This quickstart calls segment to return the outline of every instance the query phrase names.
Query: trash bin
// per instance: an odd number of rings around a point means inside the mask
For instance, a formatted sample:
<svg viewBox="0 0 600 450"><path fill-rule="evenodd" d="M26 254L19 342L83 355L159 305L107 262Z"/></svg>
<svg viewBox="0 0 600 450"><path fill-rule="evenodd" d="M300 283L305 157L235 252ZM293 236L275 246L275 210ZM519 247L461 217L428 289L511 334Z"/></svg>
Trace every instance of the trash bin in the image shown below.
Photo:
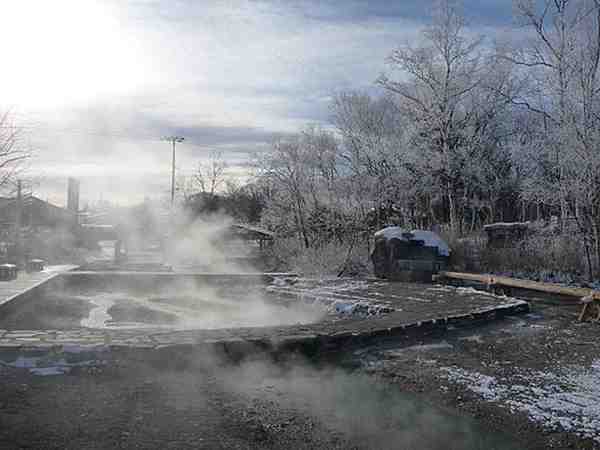
<svg viewBox="0 0 600 450"><path fill-rule="evenodd" d="M13 264L1 264L0 267L0 281L8 281L16 279L18 270L17 271L17 266Z"/></svg>
<svg viewBox="0 0 600 450"><path fill-rule="evenodd" d="M44 260L38 259L33 259L26 262L26 271L29 272L38 272L44 270L44 266L45 264Z"/></svg>

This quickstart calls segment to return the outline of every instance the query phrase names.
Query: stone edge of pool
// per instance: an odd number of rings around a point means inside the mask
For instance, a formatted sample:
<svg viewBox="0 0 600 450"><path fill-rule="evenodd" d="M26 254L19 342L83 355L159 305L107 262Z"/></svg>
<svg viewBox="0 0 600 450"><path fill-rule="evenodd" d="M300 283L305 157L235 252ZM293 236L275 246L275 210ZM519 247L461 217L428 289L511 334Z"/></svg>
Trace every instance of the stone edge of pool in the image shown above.
<svg viewBox="0 0 600 450"><path fill-rule="evenodd" d="M362 319L359 327L356 320L341 321L329 330L327 324L319 323L307 325L210 330L160 331L126 330L101 330L80 328L69 330L0 330L0 353L18 352L23 353L96 353L113 356L153 356L167 359L195 352L211 352L234 359L257 353L299 353L309 356L321 353L329 353L373 344L392 339L423 336L438 332L443 332L453 327L464 327L478 325L529 312L530 304L522 300L513 300L507 303L471 310L445 317L431 318L404 323L391 316L382 321L375 319Z"/></svg>

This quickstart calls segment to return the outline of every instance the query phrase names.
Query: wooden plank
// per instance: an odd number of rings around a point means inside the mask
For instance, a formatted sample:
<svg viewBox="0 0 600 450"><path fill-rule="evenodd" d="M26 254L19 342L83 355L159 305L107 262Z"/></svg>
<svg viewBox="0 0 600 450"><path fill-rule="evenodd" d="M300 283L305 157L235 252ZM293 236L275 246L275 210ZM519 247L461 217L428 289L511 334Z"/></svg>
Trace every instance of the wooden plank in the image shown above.
<svg viewBox="0 0 600 450"><path fill-rule="evenodd" d="M445 278L462 280L475 281L490 285L498 285L532 290L536 291L575 297L580 298L587 297L591 297L596 300L600 300L600 291L587 288L581 288L567 287L552 283L546 283L487 274L476 274L456 272L443 271L438 273L440 277Z"/></svg>

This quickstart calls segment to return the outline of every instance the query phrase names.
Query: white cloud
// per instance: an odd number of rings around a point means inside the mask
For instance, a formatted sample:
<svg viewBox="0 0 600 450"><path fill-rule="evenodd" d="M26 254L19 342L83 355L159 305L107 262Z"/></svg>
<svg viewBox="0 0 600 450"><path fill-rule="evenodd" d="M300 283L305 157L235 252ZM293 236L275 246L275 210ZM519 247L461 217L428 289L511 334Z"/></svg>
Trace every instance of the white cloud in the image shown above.
<svg viewBox="0 0 600 450"><path fill-rule="evenodd" d="M9 60L16 61L13 70L0 72L0 95L36 124L31 130L32 143L41 150L33 168L48 177L75 175L97 178L169 173L168 147L157 139L164 134L187 132L187 142L181 145L179 164L184 171L211 148L221 148L232 161L270 141L270 133L292 132L309 123L327 121L329 100L334 91L353 88L368 88L384 68L384 57L399 43L416 35L420 22L400 16L345 17L345 2L328 4L269 1L240 1L66 0L43 2L12 0L3 11L4 21L18 24L0 30L4 43L10 36L16 44L9 52ZM148 185L156 190L157 175ZM140 188L126 183L121 190ZM41 14L28 14L33 9ZM336 20L337 13L345 19Z"/></svg>

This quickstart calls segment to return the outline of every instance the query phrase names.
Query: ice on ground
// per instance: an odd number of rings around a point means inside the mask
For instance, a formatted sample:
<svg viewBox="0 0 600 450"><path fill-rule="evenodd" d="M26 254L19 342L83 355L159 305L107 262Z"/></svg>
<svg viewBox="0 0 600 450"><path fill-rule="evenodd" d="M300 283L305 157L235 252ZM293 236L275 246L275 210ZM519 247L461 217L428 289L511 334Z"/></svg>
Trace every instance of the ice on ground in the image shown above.
<svg viewBox="0 0 600 450"><path fill-rule="evenodd" d="M550 430L561 430L572 432L600 443L600 380L600 360L596 360L588 367L575 366L560 368L553 372L545 372L523 369L510 377L502 379L455 367L442 367L442 377L450 381L464 386L488 401L493 401L513 412L521 411L527 414L531 420Z"/></svg>

